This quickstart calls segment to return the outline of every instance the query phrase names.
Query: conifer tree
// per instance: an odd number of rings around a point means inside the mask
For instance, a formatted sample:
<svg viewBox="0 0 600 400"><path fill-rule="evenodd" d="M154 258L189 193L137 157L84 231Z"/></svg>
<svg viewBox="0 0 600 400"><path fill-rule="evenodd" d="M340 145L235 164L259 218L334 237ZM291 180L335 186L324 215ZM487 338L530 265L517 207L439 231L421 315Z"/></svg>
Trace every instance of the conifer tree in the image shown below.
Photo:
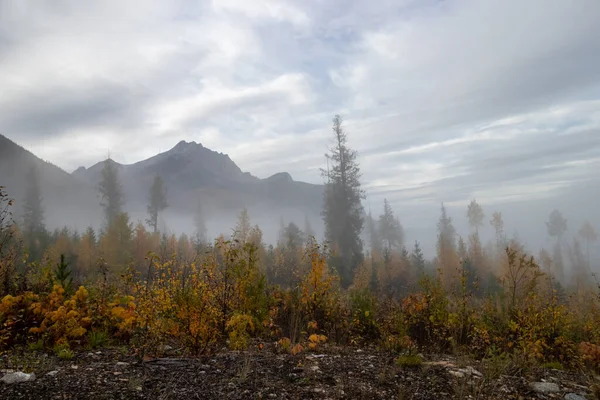
<svg viewBox="0 0 600 400"><path fill-rule="evenodd" d="M132 258L133 226L130 222L129 217L127 213L119 213L114 219L103 236L101 242L102 254L108 265L119 272L123 271Z"/></svg>
<svg viewBox="0 0 600 400"><path fill-rule="evenodd" d="M69 269L69 264L65 260L65 255L61 253L60 258L60 262L56 265L56 269L54 273L54 277L63 288L67 294L71 293L73 288L72 283L72 278L71 276L72 272L70 268Z"/></svg>
<svg viewBox="0 0 600 400"><path fill-rule="evenodd" d="M387 199L384 199L384 209L383 213L379 218L379 237L383 242L385 249L389 252L402 246L404 237L403 229L399 221L395 215Z"/></svg>
<svg viewBox="0 0 600 400"><path fill-rule="evenodd" d="M468 238L468 255L470 272L469 279L477 279L481 281L486 285L489 277L489 273L484 256L478 229L484 225L483 221L485 217L482 207L474 200L472 200L469 205L467 211L467 218L472 231Z"/></svg>
<svg viewBox="0 0 600 400"><path fill-rule="evenodd" d="M424 274L425 265L425 261L419 242L416 240L410 257L411 263L413 269L416 273L416 275L420 277Z"/></svg>
<svg viewBox="0 0 600 400"><path fill-rule="evenodd" d="M326 179L324 195L324 205L322 213L325 225L325 236L333 251L332 264L340 276L342 287L348 287L351 283L355 270L363 260L363 244L360 237L363 226L363 207L361 201L366 196L360 185L361 174L356 151L349 148L347 142L347 136L342 127L342 118L337 114L333 119L334 144L327 156L329 167L321 171Z"/></svg>
<svg viewBox="0 0 600 400"><path fill-rule="evenodd" d="M78 260L81 270L88 272L92 271L93 267L97 261L97 254L96 250L97 242L96 233L92 227L88 227L86 231L82 237L80 242L78 256Z"/></svg>
<svg viewBox="0 0 600 400"><path fill-rule="evenodd" d="M45 232L44 219L43 198L41 192L39 171L36 165L29 170L27 177L27 187L23 205L23 231L26 245L30 250L32 258L36 259L40 258L43 251L41 240L42 240Z"/></svg>
<svg viewBox="0 0 600 400"><path fill-rule="evenodd" d="M154 233L156 233L158 229L158 219L159 213L168 207L166 190L162 179L159 174L155 176L155 177L149 193L149 203L147 207L147 210L149 217L146 221L151 228L152 228Z"/></svg>
<svg viewBox="0 0 600 400"><path fill-rule="evenodd" d="M452 222L452 218L447 215L446 209L442 202L441 213L438 225L437 256L438 266L442 275L444 285L448 290L458 283L458 276L460 265L456 247L456 232Z"/></svg>
<svg viewBox="0 0 600 400"><path fill-rule="evenodd" d="M371 252L371 256L374 253L378 253L381 251L382 247L381 239L377 223L372 216L370 209L366 219L366 228Z"/></svg>
<svg viewBox="0 0 600 400"><path fill-rule="evenodd" d="M473 199L468 206L467 215L470 227L474 230L477 235L479 227L483 226L483 221L485 217L482 207L477 203L475 199Z"/></svg>
<svg viewBox="0 0 600 400"><path fill-rule="evenodd" d="M556 241L553 252L553 261L554 269L553 274L560 282L564 282L564 264L562 250L562 239L564 234L567 230L567 221L563 216L561 212L555 209L550 213L549 220L546 224L549 236L556 237Z"/></svg>
<svg viewBox="0 0 600 400"><path fill-rule="evenodd" d="M0 186L0 298L9 293L14 289L13 285L16 272L15 267L18 252L15 250L14 242L16 234L11 209L14 203L14 199L10 198L5 191L3 186Z"/></svg>
<svg viewBox="0 0 600 400"><path fill-rule="evenodd" d="M549 236L557 238L557 243L562 243L562 238L564 234L567 230L567 220L563 216L561 212L557 210L553 210L549 216L549 220L546 224Z"/></svg>
<svg viewBox="0 0 600 400"><path fill-rule="evenodd" d="M252 227L248 211L245 207L240 213L238 217L238 221L236 227L234 231L233 238L234 241L238 241L240 246L243 246L249 239Z"/></svg>
<svg viewBox="0 0 600 400"><path fill-rule="evenodd" d="M501 212L494 212L490 221L490 225L494 228L496 240L496 249L497 253L503 252L503 249L506 243L506 239L504 233L504 223L503 218Z"/></svg>
<svg viewBox="0 0 600 400"><path fill-rule="evenodd" d="M572 281L575 286L579 288L587 284L590 274L590 270L585 256L580 243L577 238L573 238L573 243L569 250L569 258L571 266L572 276Z"/></svg>
<svg viewBox="0 0 600 400"><path fill-rule="evenodd" d="M122 211L124 200L124 196L122 187L119 181L117 168L114 162L109 158L104 162L104 166L101 175L101 180L98 187L101 197L101 205L103 206L107 225L110 226L115 219Z"/></svg>
<svg viewBox="0 0 600 400"><path fill-rule="evenodd" d="M579 234L586 243L586 251L587 265L589 270L591 268L590 261L590 247L591 243L597 240L598 236L593 226L587 220L579 230Z"/></svg>

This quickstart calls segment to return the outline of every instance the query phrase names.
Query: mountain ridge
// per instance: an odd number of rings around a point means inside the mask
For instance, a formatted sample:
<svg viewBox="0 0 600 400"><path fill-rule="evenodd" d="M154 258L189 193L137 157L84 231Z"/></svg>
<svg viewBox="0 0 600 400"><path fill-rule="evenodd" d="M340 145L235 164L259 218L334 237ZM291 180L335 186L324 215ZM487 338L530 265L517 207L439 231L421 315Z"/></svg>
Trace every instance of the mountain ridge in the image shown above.
<svg viewBox="0 0 600 400"><path fill-rule="evenodd" d="M131 164L122 164L110 159L98 162L87 168L82 166L69 173L54 165L43 161L34 154L0 134L0 155L5 154L0 161L0 174L5 182L10 180L10 190L20 197L24 194L27 170L33 165L38 165L43 172L42 177L44 195L49 194L47 207L52 225L68 225L72 212L76 213L84 225L90 225L90 220L94 220L96 226L101 219L101 211L97 189L105 162L113 162L119 171L119 177L125 193L125 210L135 219L144 220L149 187L157 174L165 180L170 206L166 213L188 216L201 204L207 216L215 219L236 214L244 207L259 219L268 215L276 217L293 214L291 220L302 222L306 214L314 218L319 215L322 202L323 186L294 180L288 172L277 172L267 178L259 178L248 172L242 171L228 155L206 148L201 143L181 141L169 150ZM69 203L69 212L63 219L57 217L65 203Z"/></svg>

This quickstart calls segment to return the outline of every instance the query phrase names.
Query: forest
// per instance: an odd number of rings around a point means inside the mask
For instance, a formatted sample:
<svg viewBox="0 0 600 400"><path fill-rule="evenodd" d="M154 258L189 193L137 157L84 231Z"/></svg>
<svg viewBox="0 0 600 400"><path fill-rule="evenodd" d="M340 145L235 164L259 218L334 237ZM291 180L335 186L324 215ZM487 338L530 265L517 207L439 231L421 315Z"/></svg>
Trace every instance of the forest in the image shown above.
<svg viewBox="0 0 600 400"><path fill-rule="evenodd" d="M437 227L436 256L426 260L418 242L406 243L399 213L385 200L380 216L365 211L358 152L349 147L341 116L333 117L332 144L322 173L325 184L322 214L325 230L324 240L317 240L308 221L281 221L277 243L267 245L247 210L241 210L231 234L208 239L201 207L193 216L195 231L177 236L159 230L158 217L170 204L161 176L157 176L148 191L147 220L133 222L124 210L124 195L117 170L107 161L98 190L105 219L103 229L79 232L66 228L50 231L44 225L44 199L36 169L30 170L22 215L11 214L16 200L2 189L0 197L0 347L2 353L18 348L51 352L66 360L78 351L118 343L140 357L161 355L167 346L176 347L189 356L214 354L224 346L241 351L257 343L272 342L284 353L299 354L330 345L356 347L374 345L399 357L417 357L421 352L464 353L479 360L505 356L524 365L553 365L561 368L600 371L600 290L589 251L596 245L597 233L591 223L584 223L571 238L566 234L568 222L558 209L551 212L546 223L547 234L554 239L553 249L532 250L506 234L502 213L486 210L473 199L464 212L471 230L467 238L458 235L442 203ZM483 244L479 232L483 227L495 231L495 241Z"/></svg>

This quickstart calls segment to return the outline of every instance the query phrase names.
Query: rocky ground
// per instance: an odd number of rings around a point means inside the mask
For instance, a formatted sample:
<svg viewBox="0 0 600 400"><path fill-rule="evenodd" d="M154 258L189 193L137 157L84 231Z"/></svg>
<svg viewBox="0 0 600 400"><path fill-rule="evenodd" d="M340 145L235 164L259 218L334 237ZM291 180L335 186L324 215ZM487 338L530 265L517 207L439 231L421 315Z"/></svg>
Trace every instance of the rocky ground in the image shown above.
<svg viewBox="0 0 600 400"><path fill-rule="evenodd" d="M77 354L72 360L59 360L52 356L31 353L3 355L0 359L2 382L0 386L0 399L270 399L533 399L565 399L570 400L597 399L600 380L597 376L549 369L541 369L525 372L506 362L474 362L465 358L428 356L421 366L398 365L392 355L374 349L322 348L316 351L297 355L279 354L268 346L261 350L257 349L246 352L225 351L210 358L185 359L174 357L140 360L117 349L103 349Z"/></svg>

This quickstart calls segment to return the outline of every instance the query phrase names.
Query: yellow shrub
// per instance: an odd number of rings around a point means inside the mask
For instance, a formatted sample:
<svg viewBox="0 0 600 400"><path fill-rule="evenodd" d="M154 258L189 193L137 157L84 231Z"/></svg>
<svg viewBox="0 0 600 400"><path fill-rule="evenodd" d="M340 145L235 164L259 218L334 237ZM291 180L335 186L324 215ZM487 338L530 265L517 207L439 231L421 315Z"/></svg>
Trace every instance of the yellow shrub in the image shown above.
<svg viewBox="0 0 600 400"><path fill-rule="evenodd" d="M119 297L109 304L110 312L109 320L112 328L113 328L115 336L120 337L128 337L132 335L137 325L136 306L133 296L122 296L124 297Z"/></svg>
<svg viewBox="0 0 600 400"><path fill-rule="evenodd" d="M229 332L229 346L234 350L242 350L247 348L250 335L254 329L254 322L252 317L244 314L236 314L228 321L226 326Z"/></svg>
<svg viewBox="0 0 600 400"><path fill-rule="evenodd" d="M4 297L0 303L0 349L5 349L18 344L24 344L28 338L29 328L39 325L35 314L31 310L33 304L39 301L39 296L31 292L27 292L21 295L15 296L8 295Z"/></svg>
<svg viewBox="0 0 600 400"><path fill-rule="evenodd" d="M44 301L40 301L32 305L33 311L43 319L39 327L33 327L29 329L30 333L43 336L48 345L66 345L73 342L81 341L92 321L89 312L87 303L88 293L84 287L80 286L76 293L68 300L64 300L64 290L60 285L55 285L52 291Z"/></svg>

